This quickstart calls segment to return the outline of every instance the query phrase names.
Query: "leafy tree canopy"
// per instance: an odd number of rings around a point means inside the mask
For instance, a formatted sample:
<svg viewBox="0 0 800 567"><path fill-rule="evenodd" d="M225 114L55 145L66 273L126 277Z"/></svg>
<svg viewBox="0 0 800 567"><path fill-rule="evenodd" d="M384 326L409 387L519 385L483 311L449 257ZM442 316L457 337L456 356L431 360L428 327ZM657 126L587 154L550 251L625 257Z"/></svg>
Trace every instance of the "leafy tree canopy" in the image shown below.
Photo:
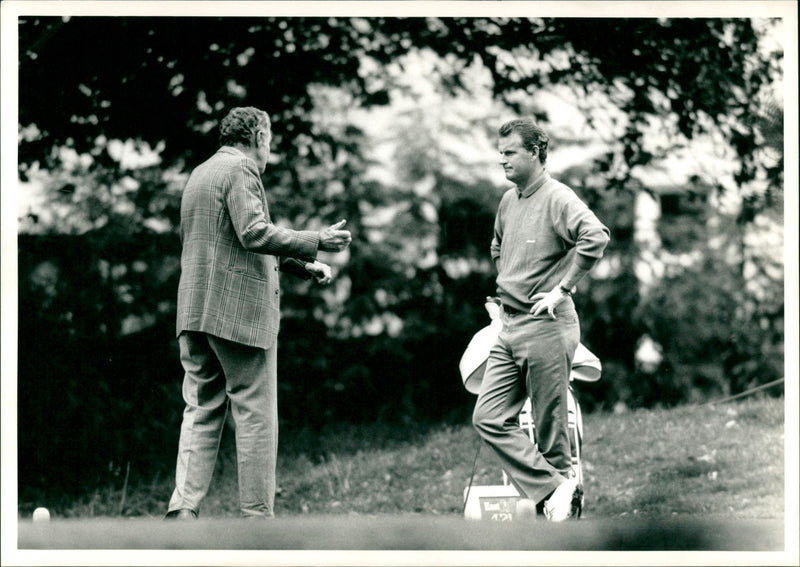
<svg viewBox="0 0 800 567"><path fill-rule="evenodd" d="M610 150L606 165L621 157L628 167L649 162L652 157L642 147L642 133L649 116L675 115L677 130L687 138L713 125L725 131L742 160L738 179L744 183L755 176L753 153L758 145L758 124L763 90L776 74L782 54L759 51L760 28L750 19L560 18L354 18L300 17L293 18L43 17L23 17L20 23L20 125L39 129L19 148L22 165L51 158L53 146L70 145L80 152L92 149L98 136L165 144L160 154L167 164L180 160L193 165L216 147L215 127L222 113L234 105L255 105L268 110L275 120L276 149L286 157L285 166L292 169L298 155L314 160L307 135L321 137L307 118L313 105L308 86L320 83L348 88L363 105L386 103L392 84L383 67L414 49L430 48L451 64L438 69L444 84L454 91L463 88L460 71L477 58L491 71L494 92L513 107L524 111L524 95L555 84L567 84L584 93L601 92L609 95L630 120L619 150Z"/></svg>

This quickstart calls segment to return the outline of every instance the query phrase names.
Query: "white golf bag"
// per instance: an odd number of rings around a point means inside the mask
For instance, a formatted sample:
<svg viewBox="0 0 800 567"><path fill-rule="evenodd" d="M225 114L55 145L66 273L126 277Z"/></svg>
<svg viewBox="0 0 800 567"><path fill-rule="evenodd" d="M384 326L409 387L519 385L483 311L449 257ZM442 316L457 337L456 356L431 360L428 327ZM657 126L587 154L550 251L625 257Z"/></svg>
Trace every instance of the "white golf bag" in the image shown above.
<svg viewBox="0 0 800 567"><path fill-rule="evenodd" d="M579 344L573 359L568 396L568 417L573 473L577 476L579 483L583 484L583 474L581 456L583 428L580 404L576 398L571 384L574 380L592 382L600 379L602 367L599 359L583 345ZM468 345L460 361L459 368L464 386L470 393L478 394L485 370L490 351L494 345L502 328L500 317L500 307L496 299L488 297L485 305L491 320L490 324L476 333ZM503 484L494 486L468 486L465 490L465 503L464 512L467 519L513 520L515 513L515 502L521 498L503 471ZM536 443L535 429L530 400L527 400L519 416L520 427L527 432L532 443Z"/></svg>

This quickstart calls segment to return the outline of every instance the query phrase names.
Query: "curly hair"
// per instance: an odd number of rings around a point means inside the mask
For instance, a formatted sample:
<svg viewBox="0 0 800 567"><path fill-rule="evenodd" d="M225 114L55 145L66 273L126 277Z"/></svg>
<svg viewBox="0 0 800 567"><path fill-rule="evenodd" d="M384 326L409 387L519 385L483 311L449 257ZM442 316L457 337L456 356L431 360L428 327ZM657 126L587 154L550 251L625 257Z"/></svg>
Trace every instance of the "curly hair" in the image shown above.
<svg viewBox="0 0 800 567"><path fill-rule="evenodd" d="M534 121L527 119L516 119L504 123L499 129L499 137L505 137L517 132L522 139L523 147L528 151L533 152L534 147L539 147L539 160L541 164L545 164L547 157L547 151L549 140L549 136Z"/></svg>
<svg viewBox="0 0 800 567"><path fill-rule="evenodd" d="M268 115L265 111L252 107L238 107L232 109L221 122L219 128L219 142L221 146L240 144L248 147L253 145L256 132L260 130L265 130L270 131L271 123Z"/></svg>

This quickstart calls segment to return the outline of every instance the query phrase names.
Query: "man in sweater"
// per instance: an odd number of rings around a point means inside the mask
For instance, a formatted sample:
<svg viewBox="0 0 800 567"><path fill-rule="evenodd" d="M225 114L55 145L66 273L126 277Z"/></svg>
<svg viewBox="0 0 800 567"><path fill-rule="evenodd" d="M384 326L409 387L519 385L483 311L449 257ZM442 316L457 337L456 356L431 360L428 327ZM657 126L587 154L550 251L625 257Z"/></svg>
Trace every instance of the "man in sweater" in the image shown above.
<svg viewBox="0 0 800 567"><path fill-rule="evenodd" d="M512 120L499 128L499 149L506 178L517 186L505 192L498 209L490 253L498 271L497 294L502 303L503 329L490 355L473 416L473 423L482 438L493 448L512 483L525 499L522 503L541 511L549 520L558 522L578 515L582 488L571 469L567 397L571 362L580 339L580 325L571 295L576 285L602 256L609 239L609 231L570 188L550 177L545 167L549 137L531 120ZM536 445L531 443L526 433L519 428L518 416L527 396L531 399L536 433Z"/></svg>
<svg viewBox="0 0 800 567"><path fill-rule="evenodd" d="M331 281L330 267L315 260L318 251L338 252L348 247L352 237L343 227L344 220L321 231L311 230L296 231L274 225L269 214L267 197L260 175L264 172L270 155L271 125L267 112L251 107L233 108L220 124L220 150L193 171L183 192L181 203L181 274L178 291L176 328L184 374L182 391L185 402L178 452L175 487L168 506L167 518L195 519L209 486L229 405L235 425L240 507L243 517L273 518L278 431L277 408L277 339L280 317L279 270L325 284Z"/></svg>

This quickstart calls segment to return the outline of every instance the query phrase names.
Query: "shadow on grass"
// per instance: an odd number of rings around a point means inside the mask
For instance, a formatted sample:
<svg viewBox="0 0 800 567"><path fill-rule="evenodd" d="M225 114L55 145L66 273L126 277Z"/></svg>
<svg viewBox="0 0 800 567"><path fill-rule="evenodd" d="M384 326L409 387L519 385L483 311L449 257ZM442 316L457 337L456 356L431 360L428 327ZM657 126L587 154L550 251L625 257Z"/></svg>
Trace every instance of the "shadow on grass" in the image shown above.
<svg viewBox="0 0 800 567"><path fill-rule="evenodd" d="M509 522L471 522L463 519L408 514L388 516L355 517L313 516L266 522L240 520L201 520L185 523L139 520L63 520L46 523L19 522L19 549L122 549L289 550L296 549L337 550L481 550L678 551L730 550L753 551L777 551L783 548L783 523L775 520L726 521L687 519L658 519L592 520L557 524L535 521Z"/></svg>

